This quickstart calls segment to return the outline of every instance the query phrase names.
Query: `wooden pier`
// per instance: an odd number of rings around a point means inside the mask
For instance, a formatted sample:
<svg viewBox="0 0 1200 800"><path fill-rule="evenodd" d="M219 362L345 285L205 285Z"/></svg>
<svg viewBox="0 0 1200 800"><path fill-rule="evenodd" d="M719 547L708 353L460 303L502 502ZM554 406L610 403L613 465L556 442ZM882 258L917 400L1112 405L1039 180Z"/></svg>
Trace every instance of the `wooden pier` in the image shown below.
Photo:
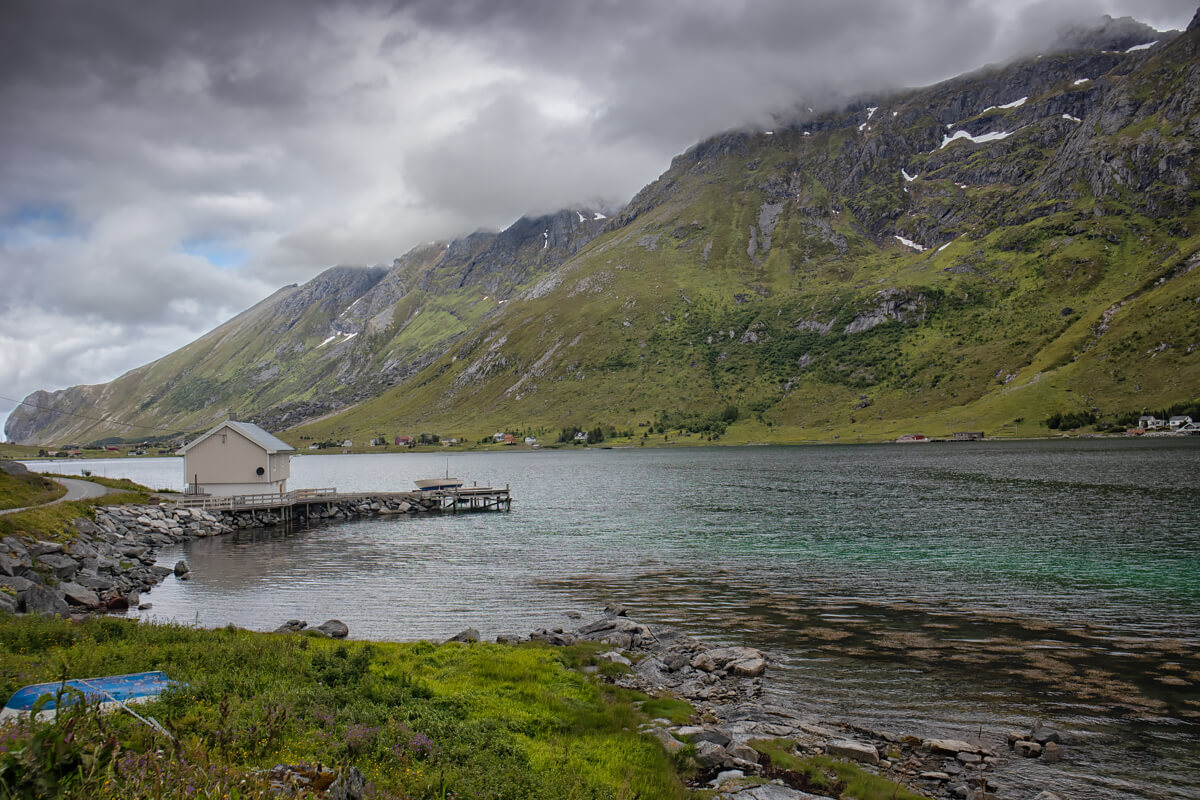
<svg viewBox="0 0 1200 800"><path fill-rule="evenodd" d="M312 506L324 506L328 510L335 505L345 503L351 504L369 501L393 504L407 503L426 512L459 513L482 511L511 511L511 496L507 484L504 488L475 486L424 491L343 493L334 488L304 489L287 492L224 496L202 495L182 495L160 496L162 500L184 508L234 512L249 511L276 511L286 518L291 517L297 509L303 508L305 517Z"/></svg>

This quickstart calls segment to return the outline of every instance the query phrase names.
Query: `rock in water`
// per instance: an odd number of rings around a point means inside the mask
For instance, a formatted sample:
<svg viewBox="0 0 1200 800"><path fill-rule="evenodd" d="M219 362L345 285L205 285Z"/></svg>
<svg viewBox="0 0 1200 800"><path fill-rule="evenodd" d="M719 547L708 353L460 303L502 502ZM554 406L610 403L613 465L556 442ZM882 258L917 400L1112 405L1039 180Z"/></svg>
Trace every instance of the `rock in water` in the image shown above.
<svg viewBox="0 0 1200 800"><path fill-rule="evenodd" d="M293 619L286 622L274 631L276 633L284 633L299 632L303 630L307 627L306 621Z"/></svg>
<svg viewBox="0 0 1200 800"><path fill-rule="evenodd" d="M480 634L478 630L473 628L467 628L454 636L446 640L447 643L452 642L459 642L463 643L478 642L480 639Z"/></svg>
<svg viewBox="0 0 1200 800"><path fill-rule="evenodd" d="M724 670L743 677L757 677L764 673L766 665L765 659L762 652L750 647L727 647L708 650L696 656L691 662L692 667L708 672Z"/></svg>
<svg viewBox="0 0 1200 800"><path fill-rule="evenodd" d="M330 619L320 625L316 629L331 638L341 639L346 637L349 632L348 626L339 620L335 619Z"/></svg>
<svg viewBox="0 0 1200 800"><path fill-rule="evenodd" d="M190 569L185 560L181 560L176 563L173 571L176 576L181 576L189 573Z"/></svg>

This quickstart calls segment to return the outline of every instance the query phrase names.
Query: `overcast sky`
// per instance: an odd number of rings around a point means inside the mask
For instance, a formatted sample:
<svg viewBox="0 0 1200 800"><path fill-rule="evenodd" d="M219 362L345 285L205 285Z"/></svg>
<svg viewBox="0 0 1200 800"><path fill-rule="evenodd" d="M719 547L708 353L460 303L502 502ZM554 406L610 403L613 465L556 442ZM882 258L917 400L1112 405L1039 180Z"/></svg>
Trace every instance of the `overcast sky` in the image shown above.
<svg viewBox="0 0 1200 800"><path fill-rule="evenodd" d="M620 204L667 168L671 157L710 133L770 119L772 111L825 102L832 94L922 85L1036 49L1065 22L1129 14L1160 29L1185 28L1198 0L430 0L426 2L308 2L304 0L4 0L0 19L0 396L21 399L34 390L103 382L178 348L285 284L305 281L332 264L385 264L421 242L507 225L522 215L600 201ZM0 399L0 423L15 404Z"/></svg>

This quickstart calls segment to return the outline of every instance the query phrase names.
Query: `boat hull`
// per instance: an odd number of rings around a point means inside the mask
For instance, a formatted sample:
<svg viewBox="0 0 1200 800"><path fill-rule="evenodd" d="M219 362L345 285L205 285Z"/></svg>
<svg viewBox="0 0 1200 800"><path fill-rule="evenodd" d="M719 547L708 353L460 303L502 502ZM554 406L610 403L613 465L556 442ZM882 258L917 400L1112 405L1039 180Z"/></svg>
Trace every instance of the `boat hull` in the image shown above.
<svg viewBox="0 0 1200 800"><path fill-rule="evenodd" d="M102 710L112 710L123 704L143 703L155 699L174 683L161 670L130 674L36 684L23 687L13 694L0 712L0 721L31 715L40 698L48 696L47 701L39 708L38 719L53 718L57 713L59 702L64 706L70 706L82 702L98 702ZM66 686L60 699L58 692Z"/></svg>
<svg viewBox="0 0 1200 800"><path fill-rule="evenodd" d="M435 479L426 479L413 481L420 491L451 490L461 488L463 484L462 479L452 478L439 478Z"/></svg>

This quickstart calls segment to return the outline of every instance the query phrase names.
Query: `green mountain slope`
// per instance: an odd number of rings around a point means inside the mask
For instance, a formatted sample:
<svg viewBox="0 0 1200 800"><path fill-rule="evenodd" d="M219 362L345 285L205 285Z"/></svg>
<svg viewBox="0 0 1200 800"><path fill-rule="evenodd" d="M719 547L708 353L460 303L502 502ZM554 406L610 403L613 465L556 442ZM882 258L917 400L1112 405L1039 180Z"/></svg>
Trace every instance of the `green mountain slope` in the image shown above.
<svg viewBox="0 0 1200 800"><path fill-rule="evenodd" d="M1161 408L1200 396L1200 169L1196 155L1200 133L1200 32L1194 22L1186 33L1147 48L1100 46L1049 55L758 131L717 136L684 153L613 220L583 209L518 223L507 231L419 248L386 271L330 271L306 286L288 288L179 352L106 385L35 395L36 404L73 410L83 401L122 421L198 429L229 411L315 439L359 438L420 430L476 438L502 428L543 432L604 424L641 434L659 426L719 432L734 406L741 420L724 432L725 441L855 440L972 430L1025 435L1048 432L1040 421L1055 412L1092 412L1113 422L1122 412ZM34 411L13 415L5 431L18 442L128 435L110 426Z"/></svg>

